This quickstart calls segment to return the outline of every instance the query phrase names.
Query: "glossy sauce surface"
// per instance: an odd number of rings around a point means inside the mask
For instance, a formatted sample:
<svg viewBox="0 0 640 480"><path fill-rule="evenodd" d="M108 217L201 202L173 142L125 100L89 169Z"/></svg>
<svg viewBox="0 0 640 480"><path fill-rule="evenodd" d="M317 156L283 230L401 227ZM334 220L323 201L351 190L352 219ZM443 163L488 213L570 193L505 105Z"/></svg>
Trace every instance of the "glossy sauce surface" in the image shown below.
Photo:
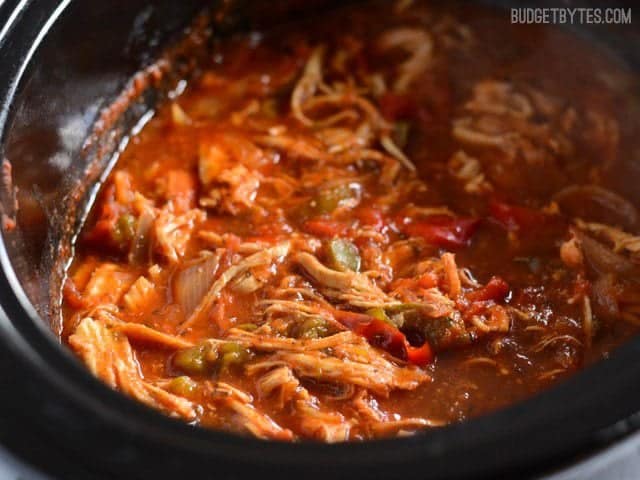
<svg viewBox="0 0 640 480"><path fill-rule="evenodd" d="M604 51L564 32L540 26L509 25L507 13L471 8L379 3L376 8L352 7L316 19L229 39L216 45L210 61L179 98L163 107L126 148L106 184L81 235L65 289L65 340L93 372L112 386L160 410L203 425L278 439L354 440L398 435L473 417L522 400L603 357L636 332L639 319L638 271L637 148L638 101L633 91L637 79Z"/></svg>

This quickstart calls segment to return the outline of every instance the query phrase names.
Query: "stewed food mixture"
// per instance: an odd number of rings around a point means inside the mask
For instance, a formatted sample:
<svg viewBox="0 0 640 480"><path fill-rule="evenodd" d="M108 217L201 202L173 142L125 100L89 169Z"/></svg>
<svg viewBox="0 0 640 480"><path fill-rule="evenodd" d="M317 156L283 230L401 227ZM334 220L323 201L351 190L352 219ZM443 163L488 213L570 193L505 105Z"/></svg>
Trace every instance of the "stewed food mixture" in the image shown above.
<svg viewBox="0 0 640 480"><path fill-rule="evenodd" d="M633 92L638 80L606 51L555 28L509 24L507 13L466 6L437 6L404 0L352 6L319 17L217 41L209 59L182 94L160 107L148 124L132 138L103 187L78 240L63 291L64 341L97 377L111 387L151 407L194 424L271 439L334 442L400 436L470 418L527 398L604 356L636 332L640 321L640 227L638 205L640 103Z"/></svg>

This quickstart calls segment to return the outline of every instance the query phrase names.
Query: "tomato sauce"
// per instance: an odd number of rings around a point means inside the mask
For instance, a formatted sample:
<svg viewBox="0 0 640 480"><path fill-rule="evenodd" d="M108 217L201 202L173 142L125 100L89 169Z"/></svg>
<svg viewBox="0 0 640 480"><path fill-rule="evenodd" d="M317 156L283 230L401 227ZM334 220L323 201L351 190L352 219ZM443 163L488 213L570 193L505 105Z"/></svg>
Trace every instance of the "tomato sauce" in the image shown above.
<svg viewBox="0 0 640 480"><path fill-rule="evenodd" d="M632 90L637 78L606 51L559 29L533 25L510 25L507 13L474 7L382 3L344 8L323 16L219 41L184 93L160 108L123 151L80 234L64 291L65 340L92 371L109 385L161 411L204 426L276 439L357 440L405 434L478 416L529 397L601 359L636 332L640 321L637 171L634 166L638 101Z"/></svg>

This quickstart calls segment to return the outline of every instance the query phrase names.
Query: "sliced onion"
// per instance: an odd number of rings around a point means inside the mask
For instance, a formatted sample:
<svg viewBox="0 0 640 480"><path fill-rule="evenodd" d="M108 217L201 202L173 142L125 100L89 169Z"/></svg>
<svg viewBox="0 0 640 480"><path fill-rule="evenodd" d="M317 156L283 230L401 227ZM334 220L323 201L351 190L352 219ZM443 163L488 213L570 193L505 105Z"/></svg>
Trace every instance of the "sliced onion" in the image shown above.
<svg viewBox="0 0 640 480"><path fill-rule="evenodd" d="M177 302L182 308L185 316L189 316L193 312L209 289L215 277L219 264L219 257L216 255L211 255L206 258L183 269L174 276L173 291L174 297Z"/></svg>
<svg viewBox="0 0 640 480"><path fill-rule="evenodd" d="M553 196L553 200L557 203L564 214L573 217L577 217L584 220L620 226L629 231L635 231L638 225L639 216L636 208L628 201L619 195L605 188L595 185L571 185L559 191Z"/></svg>
<svg viewBox="0 0 640 480"><path fill-rule="evenodd" d="M141 264L147 262L149 258L150 247L151 229L155 219L155 215L151 209L145 208L139 217L137 224L136 231L131 246L129 254L129 262L133 264Z"/></svg>

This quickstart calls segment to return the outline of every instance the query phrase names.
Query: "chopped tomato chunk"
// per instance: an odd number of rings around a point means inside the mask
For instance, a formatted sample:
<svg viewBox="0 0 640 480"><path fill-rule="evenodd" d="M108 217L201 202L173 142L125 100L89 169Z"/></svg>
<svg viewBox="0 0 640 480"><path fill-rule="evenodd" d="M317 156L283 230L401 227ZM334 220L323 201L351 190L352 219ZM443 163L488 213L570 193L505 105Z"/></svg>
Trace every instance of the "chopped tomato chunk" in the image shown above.
<svg viewBox="0 0 640 480"><path fill-rule="evenodd" d="M348 226L344 223L322 218L313 218L315 219L310 219L304 222L303 227L304 232L322 237L332 237L344 235L344 233L348 230Z"/></svg>
<svg viewBox="0 0 640 480"><path fill-rule="evenodd" d="M361 224L371 227L377 230L381 230L385 225L385 221L383 217L382 213L378 208L370 206L362 206L355 211L355 215Z"/></svg>
<svg viewBox="0 0 640 480"><path fill-rule="evenodd" d="M433 350L428 342L426 342L420 347L407 346L407 360L411 363L415 365L422 366L426 365L433 361L434 357Z"/></svg>

